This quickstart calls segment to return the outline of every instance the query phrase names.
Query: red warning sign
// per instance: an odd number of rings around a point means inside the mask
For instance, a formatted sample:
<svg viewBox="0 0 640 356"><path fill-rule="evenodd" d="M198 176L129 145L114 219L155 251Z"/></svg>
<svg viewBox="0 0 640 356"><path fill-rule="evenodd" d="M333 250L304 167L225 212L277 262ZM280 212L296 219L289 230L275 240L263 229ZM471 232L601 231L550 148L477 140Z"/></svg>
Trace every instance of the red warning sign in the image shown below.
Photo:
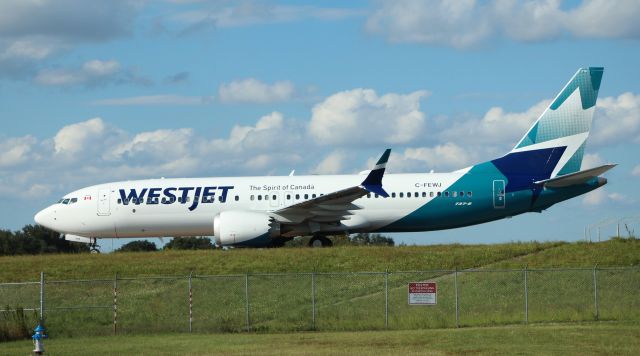
<svg viewBox="0 0 640 356"><path fill-rule="evenodd" d="M409 305L435 305L437 302L437 282L410 282L408 286L408 297Z"/></svg>

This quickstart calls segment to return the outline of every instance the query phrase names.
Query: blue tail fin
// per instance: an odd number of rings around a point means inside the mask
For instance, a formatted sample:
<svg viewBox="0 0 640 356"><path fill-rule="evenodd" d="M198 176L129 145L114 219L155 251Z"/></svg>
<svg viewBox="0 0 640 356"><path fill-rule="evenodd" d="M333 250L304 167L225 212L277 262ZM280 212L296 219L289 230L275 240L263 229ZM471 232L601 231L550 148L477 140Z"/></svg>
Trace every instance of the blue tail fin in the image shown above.
<svg viewBox="0 0 640 356"><path fill-rule="evenodd" d="M515 147L512 151L513 153L558 148L564 148L562 152L550 173L550 178L579 171L581 167L586 141L591 125L604 68L600 67L580 68L573 77ZM558 151L554 149L555 157Z"/></svg>

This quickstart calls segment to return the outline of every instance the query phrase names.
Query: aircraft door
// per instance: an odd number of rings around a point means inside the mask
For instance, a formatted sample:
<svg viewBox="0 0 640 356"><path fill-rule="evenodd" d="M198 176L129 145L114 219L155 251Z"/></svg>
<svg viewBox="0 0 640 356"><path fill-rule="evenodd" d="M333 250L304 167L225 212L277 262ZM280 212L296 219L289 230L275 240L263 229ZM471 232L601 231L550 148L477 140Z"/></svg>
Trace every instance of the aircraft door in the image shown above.
<svg viewBox="0 0 640 356"><path fill-rule="evenodd" d="M501 209L505 208L506 199L505 188L505 180L493 180L493 204L495 209Z"/></svg>
<svg viewBox="0 0 640 356"><path fill-rule="evenodd" d="M110 215L110 189L101 189L100 191L99 189L98 199L97 214L100 216L106 216Z"/></svg>

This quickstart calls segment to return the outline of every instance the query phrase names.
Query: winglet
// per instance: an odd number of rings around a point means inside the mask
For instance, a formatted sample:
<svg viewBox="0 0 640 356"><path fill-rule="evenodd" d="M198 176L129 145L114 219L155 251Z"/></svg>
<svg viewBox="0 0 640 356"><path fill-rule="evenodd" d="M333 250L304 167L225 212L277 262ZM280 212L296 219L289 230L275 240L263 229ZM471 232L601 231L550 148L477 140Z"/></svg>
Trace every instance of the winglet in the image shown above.
<svg viewBox="0 0 640 356"><path fill-rule="evenodd" d="M385 151L376 164L365 179L361 184L362 187L368 191L382 196L387 198L389 195L382 187L382 179L386 168L386 164L388 160L390 155L391 149L386 149Z"/></svg>

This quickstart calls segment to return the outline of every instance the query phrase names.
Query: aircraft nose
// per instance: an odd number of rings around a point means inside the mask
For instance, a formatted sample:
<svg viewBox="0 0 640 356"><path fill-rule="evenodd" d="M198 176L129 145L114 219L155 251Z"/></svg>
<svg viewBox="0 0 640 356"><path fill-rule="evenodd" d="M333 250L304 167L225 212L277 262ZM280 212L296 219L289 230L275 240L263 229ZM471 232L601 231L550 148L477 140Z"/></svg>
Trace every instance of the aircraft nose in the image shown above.
<svg viewBox="0 0 640 356"><path fill-rule="evenodd" d="M42 225L43 217L43 211L39 211L34 217L34 221L39 225Z"/></svg>
<svg viewBox="0 0 640 356"><path fill-rule="evenodd" d="M49 207L38 212L34 217L34 221L39 225L50 228L50 223L48 218L50 214L49 209Z"/></svg>

